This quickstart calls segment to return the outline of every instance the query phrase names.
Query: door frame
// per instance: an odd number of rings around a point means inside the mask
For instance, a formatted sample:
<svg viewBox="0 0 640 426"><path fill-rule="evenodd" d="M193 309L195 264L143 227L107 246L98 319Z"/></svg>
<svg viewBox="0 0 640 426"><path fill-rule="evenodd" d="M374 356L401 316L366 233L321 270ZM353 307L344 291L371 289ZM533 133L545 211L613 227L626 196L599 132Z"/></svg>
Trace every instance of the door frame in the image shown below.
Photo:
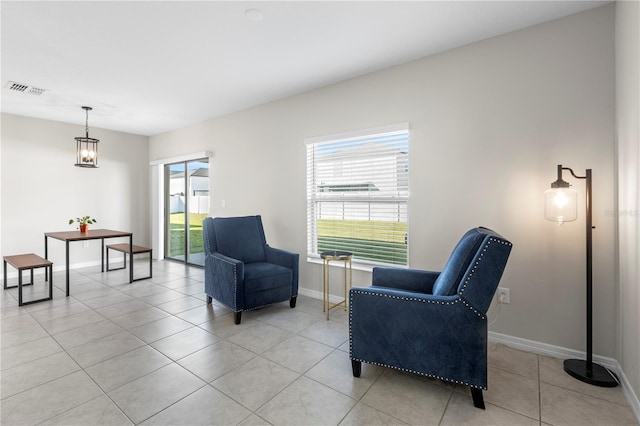
<svg viewBox="0 0 640 426"><path fill-rule="evenodd" d="M190 161L207 158L209 159L210 170L214 157L214 153L210 151L199 152L173 157L149 161L150 168L151 198L151 236L154 259L160 260L164 259L165 223L165 205L164 188L165 184L164 179L164 166L167 164L178 163L182 161ZM211 192L212 185L211 181L212 177L210 172L209 177L209 187ZM209 208L211 212L211 201L213 197L210 196Z"/></svg>

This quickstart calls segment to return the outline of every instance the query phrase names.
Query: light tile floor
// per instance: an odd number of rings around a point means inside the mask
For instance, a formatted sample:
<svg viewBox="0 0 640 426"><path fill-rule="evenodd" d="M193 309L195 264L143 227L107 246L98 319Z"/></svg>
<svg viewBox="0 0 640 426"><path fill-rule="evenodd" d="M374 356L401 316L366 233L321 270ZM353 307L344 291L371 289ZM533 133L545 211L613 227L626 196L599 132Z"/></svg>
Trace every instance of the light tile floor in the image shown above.
<svg viewBox="0 0 640 426"><path fill-rule="evenodd" d="M295 310L284 303L243 314L242 325L235 325L230 311L216 304L205 305L202 269L165 261L154 263L154 278L129 284L126 270L103 273L94 267L71 272L71 298L63 297L64 274L56 273L54 300L18 308L16 289L0 292L1 333L0 408L2 425L201 425L392 425L463 425L638 425L619 387L612 389L589 386L564 374L560 360L493 344L489 347L489 390L485 392L486 411L474 408L467 388L364 364L361 378L353 378L348 353L348 317L344 311L332 311L330 322L324 319L321 301L300 295ZM26 289L25 300L44 290L42 276L37 276L35 289Z"/></svg>

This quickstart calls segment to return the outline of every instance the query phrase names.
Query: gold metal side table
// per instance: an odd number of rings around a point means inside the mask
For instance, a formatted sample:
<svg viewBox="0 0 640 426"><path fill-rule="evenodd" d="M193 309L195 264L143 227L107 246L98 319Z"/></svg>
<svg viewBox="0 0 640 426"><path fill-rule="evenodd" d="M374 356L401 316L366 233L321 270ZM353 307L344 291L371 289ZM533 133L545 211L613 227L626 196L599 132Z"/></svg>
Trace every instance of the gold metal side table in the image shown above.
<svg viewBox="0 0 640 426"><path fill-rule="evenodd" d="M326 312L327 320L329 320L329 311L336 307L342 306L345 311L347 310L347 299L348 289L350 289L352 284L352 252L332 250L323 252L320 255L324 262L323 269L323 312ZM329 303L329 276L330 274L329 265L331 261L342 261L344 264L344 299L340 302L332 304Z"/></svg>

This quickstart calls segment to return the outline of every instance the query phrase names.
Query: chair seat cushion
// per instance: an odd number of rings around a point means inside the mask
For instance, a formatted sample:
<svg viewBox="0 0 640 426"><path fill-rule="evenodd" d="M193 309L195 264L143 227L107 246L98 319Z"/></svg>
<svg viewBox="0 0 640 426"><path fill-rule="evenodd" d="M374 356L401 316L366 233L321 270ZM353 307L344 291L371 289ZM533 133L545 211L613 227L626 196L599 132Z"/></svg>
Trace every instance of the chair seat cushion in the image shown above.
<svg viewBox="0 0 640 426"><path fill-rule="evenodd" d="M286 286L291 286L293 277L293 273L291 269L281 266L264 262L256 262L244 265L244 277L245 293L251 293Z"/></svg>

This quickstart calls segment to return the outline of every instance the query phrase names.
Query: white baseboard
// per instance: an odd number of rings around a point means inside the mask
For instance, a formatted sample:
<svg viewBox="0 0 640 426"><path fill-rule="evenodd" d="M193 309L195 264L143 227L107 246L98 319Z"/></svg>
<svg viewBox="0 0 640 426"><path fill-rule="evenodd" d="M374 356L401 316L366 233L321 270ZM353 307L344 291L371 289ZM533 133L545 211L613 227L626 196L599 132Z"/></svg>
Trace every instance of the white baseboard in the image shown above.
<svg viewBox="0 0 640 426"><path fill-rule="evenodd" d="M637 396L618 362L618 376L620 380L625 397L638 421L640 424L640 399L638 395Z"/></svg>
<svg viewBox="0 0 640 426"><path fill-rule="evenodd" d="M562 359L575 358L586 358L585 352L575 350L521 338L494 332L488 331L488 337L489 341L504 344L513 348L530 352ZM594 355L592 360L618 373L619 365L616 359Z"/></svg>
<svg viewBox="0 0 640 426"><path fill-rule="evenodd" d="M539 342L516 337L494 332L488 332L488 340L495 343L501 343L507 346L525 351L553 357L561 359L568 359L573 358L582 359L586 359L586 353L584 352ZM593 355L593 361L615 372L619 380L625 397L636 418L640 421L640 401L630 384L619 362L615 359L608 357Z"/></svg>
<svg viewBox="0 0 640 426"><path fill-rule="evenodd" d="M323 292L319 291L312 290L300 287L299 286L298 292L299 294L319 300L323 300ZM333 304L342 302L342 298L338 296L329 294L329 302Z"/></svg>
<svg viewBox="0 0 640 426"><path fill-rule="evenodd" d="M500 343L513 348L529 352L553 357L561 359L565 359L574 358L583 359L587 356L584 352L540 342L489 331L488 334L488 341L496 343ZM610 369L616 373L620 381L623 392L628 403L636 418L640 421L640 400L631 386L618 361L612 358L594 355L592 360ZM323 292L299 287L298 294L320 300L323 300ZM75 269L100 265L100 262L93 261L71 265L70 269ZM338 303L342 301L341 297L333 295L329 295L329 303ZM13 274L7 273L8 278L17 277L17 271ZM54 267L54 271L60 270L64 270L64 266ZM39 273L44 273L43 267Z"/></svg>
<svg viewBox="0 0 640 426"><path fill-rule="evenodd" d="M508 335L489 331L488 338L490 342L501 343L512 348L542 355L550 356L561 359L568 359L572 358L583 359L587 358L585 352L580 351ZM636 418L640 421L640 401L630 384L620 364L616 359L602 356L594 355L592 360L616 373L620 382L625 397ZM304 288L299 288L299 294L321 300L323 299L323 292L317 291ZM330 303L339 303L342 299L338 296L330 295Z"/></svg>

